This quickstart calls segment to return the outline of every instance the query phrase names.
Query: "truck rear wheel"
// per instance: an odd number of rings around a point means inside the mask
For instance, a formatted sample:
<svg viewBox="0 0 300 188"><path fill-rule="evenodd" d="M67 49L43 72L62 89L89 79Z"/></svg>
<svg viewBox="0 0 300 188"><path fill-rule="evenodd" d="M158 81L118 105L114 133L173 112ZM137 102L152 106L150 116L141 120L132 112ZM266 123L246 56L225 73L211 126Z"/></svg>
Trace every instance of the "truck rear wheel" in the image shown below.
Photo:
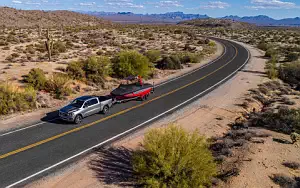
<svg viewBox="0 0 300 188"><path fill-rule="evenodd" d="M105 114L109 111L109 106L107 105L106 104L103 108L102 113Z"/></svg>
<svg viewBox="0 0 300 188"><path fill-rule="evenodd" d="M81 115L77 115L74 120L74 123L77 124L81 123L83 118L82 117Z"/></svg>

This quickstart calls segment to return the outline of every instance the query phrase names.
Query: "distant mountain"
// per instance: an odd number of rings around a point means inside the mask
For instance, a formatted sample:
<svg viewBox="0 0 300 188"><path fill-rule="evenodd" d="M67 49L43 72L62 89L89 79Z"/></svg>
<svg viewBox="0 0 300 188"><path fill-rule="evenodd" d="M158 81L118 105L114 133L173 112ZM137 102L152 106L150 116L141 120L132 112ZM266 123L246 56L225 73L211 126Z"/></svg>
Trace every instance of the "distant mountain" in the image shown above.
<svg viewBox="0 0 300 188"><path fill-rule="evenodd" d="M277 20L264 15L252 16L248 16L242 17L230 15L231 16L227 16L220 18L223 19L230 19L236 21L238 21L250 23L258 25L267 26L300 26L300 19L299 17L293 18L289 18Z"/></svg>
<svg viewBox="0 0 300 188"><path fill-rule="evenodd" d="M120 12L116 13L110 12L84 12L80 12L83 13L99 17L110 20L116 22L124 22L129 23L127 22L138 23L175 23L186 20L197 19L201 19L210 18L206 15L194 14L185 14L182 12L170 12L162 14L135 14L131 12Z"/></svg>
<svg viewBox="0 0 300 188"><path fill-rule="evenodd" d="M242 22L230 19L222 19L208 18L206 19L196 19L183 21L178 23L178 24L185 25L191 25L201 27L212 27L210 28L219 27L223 27L236 29L237 28L241 29L242 28L251 28L255 27L255 25L250 23Z"/></svg>
<svg viewBox="0 0 300 188"><path fill-rule="evenodd" d="M169 12L162 14L137 14L130 12L80 12L87 14L99 17L110 20L115 22L119 22L148 23L160 23L158 22L167 23L177 23L183 21L198 19L206 19L211 17L205 14L186 14L182 12ZM300 17L293 18L289 18L278 20L269 17L264 15L239 17L235 15L224 16L218 19L225 19L254 24L262 26L300 26Z"/></svg>

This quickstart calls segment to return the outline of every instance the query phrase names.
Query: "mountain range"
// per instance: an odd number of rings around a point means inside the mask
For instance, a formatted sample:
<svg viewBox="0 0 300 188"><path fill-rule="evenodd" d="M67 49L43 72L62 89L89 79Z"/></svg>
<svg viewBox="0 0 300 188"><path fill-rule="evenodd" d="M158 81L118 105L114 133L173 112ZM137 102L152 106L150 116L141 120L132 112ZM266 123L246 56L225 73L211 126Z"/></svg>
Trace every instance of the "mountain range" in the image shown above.
<svg viewBox="0 0 300 188"><path fill-rule="evenodd" d="M207 15L195 14L186 14L182 12L170 12L162 14L135 14L131 12L85 12L79 11L82 13L91 15L104 18L116 22L126 22L143 23L147 23L151 22L156 23L160 22L165 23L177 23L183 21L195 19L203 19L212 18ZM254 24L261 26L300 26L300 17L292 18L287 18L278 20L264 15L252 16L248 16L242 17L230 15L231 16L226 16L217 19L227 19Z"/></svg>

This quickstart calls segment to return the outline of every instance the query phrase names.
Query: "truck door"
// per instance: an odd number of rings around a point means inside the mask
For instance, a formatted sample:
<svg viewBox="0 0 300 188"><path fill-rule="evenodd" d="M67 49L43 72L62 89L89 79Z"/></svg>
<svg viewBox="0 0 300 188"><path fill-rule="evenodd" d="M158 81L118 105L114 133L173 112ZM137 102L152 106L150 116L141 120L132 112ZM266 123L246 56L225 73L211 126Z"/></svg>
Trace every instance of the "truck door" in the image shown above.
<svg viewBox="0 0 300 188"><path fill-rule="evenodd" d="M85 116L89 116L97 113L100 111L100 108L98 100L95 98L96 99L92 99L86 102L88 106L86 109L87 109L86 114Z"/></svg>

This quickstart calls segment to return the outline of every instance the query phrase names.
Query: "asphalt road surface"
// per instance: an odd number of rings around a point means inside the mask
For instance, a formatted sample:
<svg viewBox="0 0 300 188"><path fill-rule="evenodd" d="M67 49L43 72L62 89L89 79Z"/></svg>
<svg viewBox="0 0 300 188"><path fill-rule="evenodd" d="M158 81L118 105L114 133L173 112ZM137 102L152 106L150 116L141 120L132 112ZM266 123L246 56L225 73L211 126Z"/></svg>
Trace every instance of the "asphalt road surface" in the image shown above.
<svg viewBox="0 0 300 188"><path fill-rule="evenodd" d="M126 103L114 105L108 114L105 115L97 114L84 119L80 125L65 123L57 119L57 112L50 113L37 124L31 126L31 127L6 133L0 133L0 187L18 187L36 179L44 176L76 160L84 154L91 152L93 148L106 144L154 121L180 108L198 98L204 95L231 77L248 62L249 56L248 50L236 43L220 39L215 39L224 45L225 49L224 53L219 59L200 69L179 78L157 86L154 93L149 97L148 101L131 101Z"/></svg>

